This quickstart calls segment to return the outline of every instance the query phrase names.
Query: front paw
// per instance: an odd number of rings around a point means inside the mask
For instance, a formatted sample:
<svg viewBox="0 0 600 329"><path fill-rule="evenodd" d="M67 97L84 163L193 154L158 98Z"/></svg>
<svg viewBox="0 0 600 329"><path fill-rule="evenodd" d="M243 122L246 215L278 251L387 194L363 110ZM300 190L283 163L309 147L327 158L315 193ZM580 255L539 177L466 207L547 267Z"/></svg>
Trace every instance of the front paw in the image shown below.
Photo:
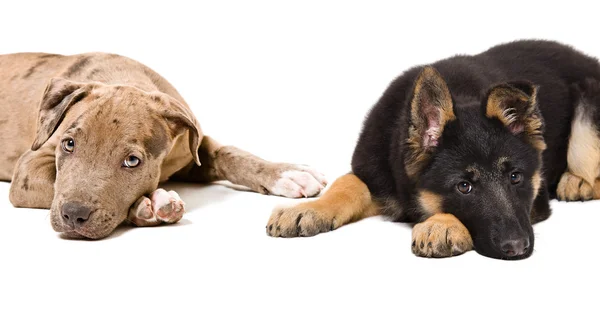
<svg viewBox="0 0 600 329"><path fill-rule="evenodd" d="M467 229L455 216L448 214L436 214L421 223L415 225L412 232L412 250L415 255L423 257L448 257L461 254L472 249L473 245L472 239Z"/></svg>
<svg viewBox="0 0 600 329"><path fill-rule="evenodd" d="M337 228L335 218L315 209L309 208L305 205L298 206L282 209L275 209L270 218L266 228L267 234L274 237L307 237L316 235L324 232L328 232Z"/></svg>
<svg viewBox="0 0 600 329"><path fill-rule="evenodd" d="M556 191L557 195L557 199L563 201L585 201L590 200L594 198L594 192L592 186L588 183L582 178L578 176L574 175L569 172L564 172L561 178Z"/></svg>
<svg viewBox="0 0 600 329"><path fill-rule="evenodd" d="M137 226L155 226L164 223L175 223L182 219L183 215L185 212L185 204L180 198L178 194L174 191L167 191L163 189L157 189L148 197L143 196L138 199L130 209L128 218L130 222Z"/></svg>
<svg viewBox="0 0 600 329"><path fill-rule="evenodd" d="M327 181L323 175L311 167L298 165L275 164L273 170L276 173L274 182L267 187L265 187L265 193L292 198L310 197L318 195L327 185Z"/></svg>

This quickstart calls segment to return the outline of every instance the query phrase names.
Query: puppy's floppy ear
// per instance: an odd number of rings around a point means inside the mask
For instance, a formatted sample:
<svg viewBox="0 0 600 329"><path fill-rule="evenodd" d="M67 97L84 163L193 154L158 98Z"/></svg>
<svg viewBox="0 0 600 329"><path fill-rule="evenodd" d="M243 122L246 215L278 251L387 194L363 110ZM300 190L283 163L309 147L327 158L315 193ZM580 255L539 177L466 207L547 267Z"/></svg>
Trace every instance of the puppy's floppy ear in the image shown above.
<svg viewBox="0 0 600 329"><path fill-rule="evenodd" d="M408 143L410 150L409 155L406 159L406 168L409 176L415 175L429 153L437 147L444 128L447 123L455 119L451 94L445 81L436 69L430 66L426 66L421 72L416 81L412 98L410 105L410 121L408 137Z"/></svg>
<svg viewBox="0 0 600 329"><path fill-rule="evenodd" d="M166 119L174 134L175 135L179 135L186 130L189 131L189 147L194 160L199 167L201 164L198 153L201 139L203 135L201 128L193 113L183 104L172 97L163 94L161 98L166 99L168 104L162 115Z"/></svg>
<svg viewBox="0 0 600 329"><path fill-rule="evenodd" d="M60 78L52 78L48 84L43 94L39 108L37 135L31 149L35 151L41 147L50 137L61 123L66 113L72 105L82 99L91 88L89 85Z"/></svg>
<svg viewBox="0 0 600 329"><path fill-rule="evenodd" d="M518 81L501 84L491 88L488 92L485 107L485 113L488 118L494 118L500 120L503 124L512 134L525 137L530 144L540 151L543 151L546 147L543 136L544 128L543 118L537 104L537 87L529 82Z"/></svg>

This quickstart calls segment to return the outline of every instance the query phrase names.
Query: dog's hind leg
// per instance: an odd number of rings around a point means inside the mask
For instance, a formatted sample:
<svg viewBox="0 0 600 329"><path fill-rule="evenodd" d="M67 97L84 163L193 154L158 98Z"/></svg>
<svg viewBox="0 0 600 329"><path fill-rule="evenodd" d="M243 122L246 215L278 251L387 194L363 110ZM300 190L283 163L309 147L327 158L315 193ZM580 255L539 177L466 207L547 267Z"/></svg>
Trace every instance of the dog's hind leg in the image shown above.
<svg viewBox="0 0 600 329"><path fill-rule="evenodd" d="M210 182L220 180L227 180L235 184L246 186L256 192L295 198L317 196L327 183L325 177L311 167L284 163L275 163L264 160L250 153L233 146L223 146L209 136L204 136L199 149L199 155L202 166L192 163L172 177L173 179L194 182Z"/></svg>
<svg viewBox="0 0 600 329"><path fill-rule="evenodd" d="M582 201L600 198L600 185L597 179L600 175L600 81L588 79L572 88L578 100L576 104L574 115L571 126L571 132L569 140L567 158L568 168L561 178L557 190L557 199L568 201Z"/></svg>
<svg viewBox="0 0 600 329"><path fill-rule="evenodd" d="M355 174L346 174L336 180L325 194L317 200L303 203L287 208L276 208L272 214L266 228L268 235L278 237L313 236L317 234L330 231L352 222L368 217L377 215L380 209L372 199L368 188Z"/></svg>
<svg viewBox="0 0 600 329"><path fill-rule="evenodd" d="M52 203L54 196L54 185L56 174L55 154L54 147L44 147L34 151L28 151L23 154L16 164L11 183L9 195L10 202L16 207L35 208L49 209Z"/></svg>

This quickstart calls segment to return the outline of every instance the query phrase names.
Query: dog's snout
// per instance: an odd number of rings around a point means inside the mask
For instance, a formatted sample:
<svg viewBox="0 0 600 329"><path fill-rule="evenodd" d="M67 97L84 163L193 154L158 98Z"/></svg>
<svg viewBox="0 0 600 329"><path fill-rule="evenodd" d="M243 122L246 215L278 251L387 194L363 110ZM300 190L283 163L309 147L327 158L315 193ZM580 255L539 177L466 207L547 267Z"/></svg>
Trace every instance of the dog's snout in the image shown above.
<svg viewBox="0 0 600 329"><path fill-rule="evenodd" d="M91 213L91 209L83 204L76 202L66 202L61 209L61 214L64 222L71 227L78 227L84 224L88 220Z"/></svg>
<svg viewBox="0 0 600 329"><path fill-rule="evenodd" d="M506 240L501 243L501 249L505 256L510 257L515 257L523 255L527 253L530 246L530 242L528 238L520 238L518 239L514 239Z"/></svg>

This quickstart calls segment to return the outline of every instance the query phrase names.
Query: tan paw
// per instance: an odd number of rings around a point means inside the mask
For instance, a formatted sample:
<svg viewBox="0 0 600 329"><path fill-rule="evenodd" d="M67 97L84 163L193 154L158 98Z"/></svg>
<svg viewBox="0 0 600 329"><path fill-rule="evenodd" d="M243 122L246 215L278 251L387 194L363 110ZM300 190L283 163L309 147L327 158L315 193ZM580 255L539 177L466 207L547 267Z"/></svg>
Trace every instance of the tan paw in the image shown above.
<svg viewBox="0 0 600 329"><path fill-rule="evenodd" d="M306 207L306 205L300 205L294 207L274 210L270 218L266 228L267 234L274 237L297 237L301 236L305 237L317 235L317 234L330 231L336 229L336 219L314 209Z"/></svg>
<svg viewBox="0 0 600 329"><path fill-rule="evenodd" d="M564 172L562 176L558 185L556 193L559 200L566 201L584 201L593 199L594 193L592 186L580 177L572 174L568 172Z"/></svg>
<svg viewBox="0 0 600 329"><path fill-rule="evenodd" d="M455 217L449 214L436 214L421 223L415 225L412 231L412 250L415 255L423 257L448 257L461 254L472 249L473 245L472 239L466 227Z"/></svg>
<svg viewBox="0 0 600 329"><path fill-rule="evenodd" d="M268 191L270 194L292 198L310 197L318 195L323 190L327 184L327 181L323 174L312 168L307 166L297 165L279 165L275 164L277 173L276 179L272 185L268 187Z"/></svg>
<svg viewBox="0 0 600 329"><path fill-rule="evenodd" d="M183 215L185 212L185 204L180 198L178 194L174 191L167 191L163 189L158 189L150 195L150 198L143 196L136 201L129 211L129 221L138 226L155 226L164 223L175 223L182 219Z"/></svg>

